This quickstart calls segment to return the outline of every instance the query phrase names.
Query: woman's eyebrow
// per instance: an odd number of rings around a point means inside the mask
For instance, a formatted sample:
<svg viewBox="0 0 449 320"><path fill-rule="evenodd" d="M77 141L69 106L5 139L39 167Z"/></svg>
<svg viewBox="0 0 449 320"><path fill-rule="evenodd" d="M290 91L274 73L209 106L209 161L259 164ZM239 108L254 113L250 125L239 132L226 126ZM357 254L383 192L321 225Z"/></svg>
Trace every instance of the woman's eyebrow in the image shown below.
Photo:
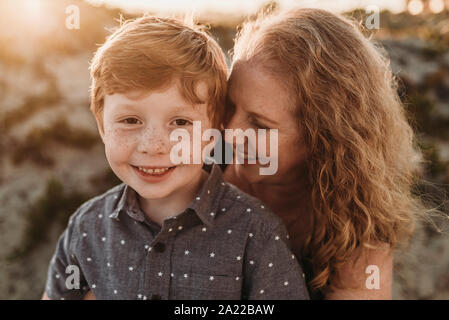
<svg viewBox="0 0 449 320"><path fill-rule="evenodd" d="M279 125L278 124L277 122L266 117L260 114L249 111L247 112L251 117L255 118L259 118L269 123L275 127Z"/></svg>

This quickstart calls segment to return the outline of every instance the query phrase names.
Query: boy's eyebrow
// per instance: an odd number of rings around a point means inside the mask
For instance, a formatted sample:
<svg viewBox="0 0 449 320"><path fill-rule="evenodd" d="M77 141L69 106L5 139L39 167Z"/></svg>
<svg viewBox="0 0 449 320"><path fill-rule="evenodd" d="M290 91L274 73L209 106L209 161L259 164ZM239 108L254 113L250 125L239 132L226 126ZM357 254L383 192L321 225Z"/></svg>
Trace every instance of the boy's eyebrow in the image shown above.
<svg viewBox="0 0 449 320"><path fill-rule="evenodd" d="M136 106L131 103L117 103L115 106L115 110L116 112L120 112L126 109L139 110L140 108Z"/></svg>
<svg viewBox="0 0 449 320"><path fill-rule="evenodd" d="M120 103L116 105L116 109L120 110L128 108L132 109L136 109L136 107L134 105L130 104L122 103Z"/></svg>
<svg viewBox="0 0 449 320"><path fill-rule="evenodd" d="M176 113L184 111L194 111L196 110L193 106L189 104L185 104L184 106L180 105L179 105L170 111L170 113Z"/></svg>
<svg viewBox="0 0 449 320"><path fill-rule="evenodd" d="M170 110L170 113L176 113L184 111L195 111L196 109L191 105L187 103L184 105L179 105ZM121 104L117 104L116 109L118 113L124 109L127 109L140 110L140 107L138 107L132 104L124 103L119 103Z"/></svg>

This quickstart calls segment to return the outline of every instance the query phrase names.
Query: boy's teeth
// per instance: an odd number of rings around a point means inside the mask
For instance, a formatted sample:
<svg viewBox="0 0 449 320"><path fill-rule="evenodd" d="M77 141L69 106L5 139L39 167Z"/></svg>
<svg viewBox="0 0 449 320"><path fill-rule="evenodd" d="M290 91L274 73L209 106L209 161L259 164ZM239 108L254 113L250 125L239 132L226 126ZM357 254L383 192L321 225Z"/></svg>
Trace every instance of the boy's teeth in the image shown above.
<svg viewBox="0 0 449 320"><path fill-rule="evenodd" d="M138 169L146 173L150 173L151 174L156 173L158 174L163 173L168 170L170 169L168 167L166 168L147 169L146 169L142 167L138 167Z"/></svg>

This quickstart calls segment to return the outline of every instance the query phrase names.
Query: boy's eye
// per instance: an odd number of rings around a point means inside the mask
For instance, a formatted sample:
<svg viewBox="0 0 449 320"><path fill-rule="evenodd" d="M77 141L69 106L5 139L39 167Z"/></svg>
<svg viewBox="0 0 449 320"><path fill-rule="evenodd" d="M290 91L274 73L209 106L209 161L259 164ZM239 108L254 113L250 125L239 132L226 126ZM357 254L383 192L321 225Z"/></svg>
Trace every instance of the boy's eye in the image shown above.
<svg viewBox="0 0 449 320"><path fill-rule="evenodd" d="M139 120L135 118L127 118L119 122L122 122L126 124L137 124L135 123Z"/></svg>
<svg viewBox="0 0 449 320"><path fill-rule="evenodd" d="M192 124L189 120L183 119L177 119L172 122L172 124L173 124L177 126L184 126Z"/></svg>

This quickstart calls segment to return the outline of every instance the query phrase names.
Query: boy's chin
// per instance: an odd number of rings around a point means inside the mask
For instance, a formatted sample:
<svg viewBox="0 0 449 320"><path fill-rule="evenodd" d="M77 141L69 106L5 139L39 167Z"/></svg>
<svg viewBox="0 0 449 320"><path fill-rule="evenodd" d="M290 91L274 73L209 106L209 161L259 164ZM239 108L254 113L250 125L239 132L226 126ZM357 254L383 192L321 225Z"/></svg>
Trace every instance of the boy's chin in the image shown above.
<svg viewBox="0 0 449 320"><path fill-rule="evenodd" d="M136 191L141 197L146 199L149 200L157 200L166 198L175 191L173 190L161 190L161 188L156 186L150 186L152 187L148 187L140 189L136 189Z"/></svg>

